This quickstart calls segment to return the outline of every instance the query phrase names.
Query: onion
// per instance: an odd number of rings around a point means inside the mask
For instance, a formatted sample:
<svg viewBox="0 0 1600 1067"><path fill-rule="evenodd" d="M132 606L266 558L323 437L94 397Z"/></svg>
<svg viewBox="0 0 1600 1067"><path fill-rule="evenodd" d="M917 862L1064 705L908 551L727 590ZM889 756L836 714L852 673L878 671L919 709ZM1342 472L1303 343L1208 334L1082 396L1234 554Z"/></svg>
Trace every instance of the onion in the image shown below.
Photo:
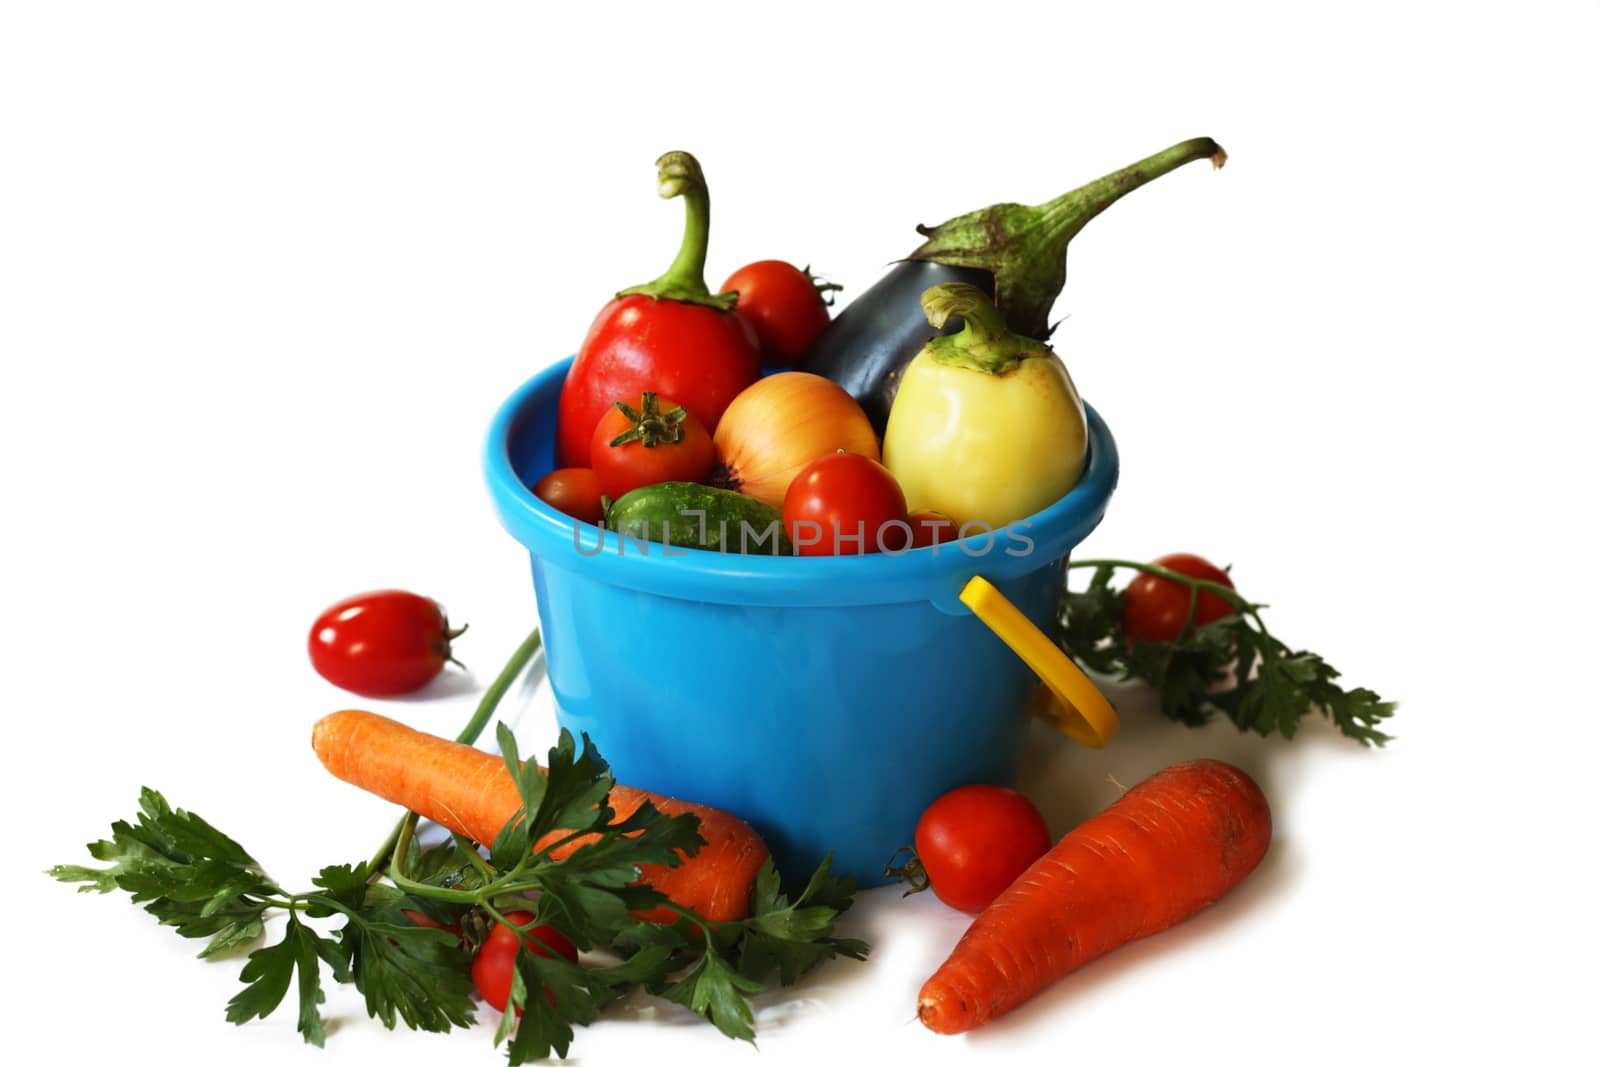
<svg viewBox="0 0 1600 1067"><path fill-rule="evenodd" d="M738 394L722 415L713 437L718 461L712 484L736 490L780 509L790 482L811 462L840 450L880 459L878 441L868 418L853 398L841 386L821 376L799 371L780 373L761 379Z"/></svg>

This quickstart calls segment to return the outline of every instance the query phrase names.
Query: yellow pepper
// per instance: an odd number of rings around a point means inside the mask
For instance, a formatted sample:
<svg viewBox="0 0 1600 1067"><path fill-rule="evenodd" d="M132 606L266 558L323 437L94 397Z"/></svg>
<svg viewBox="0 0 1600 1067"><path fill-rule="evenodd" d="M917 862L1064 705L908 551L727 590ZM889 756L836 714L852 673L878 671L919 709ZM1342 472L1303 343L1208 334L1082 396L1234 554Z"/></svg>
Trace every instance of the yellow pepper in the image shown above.
<svg viewBox="0 0 1600 1067"><path fill-rule="evenodd" d="M1044 343L1009 332L998 309L981 290L963 283L948 283L929 288L920 299L930 323L939 328L954 314L966 321L960 333L933 338L908 365L888 419L883 445L883 461L899 482L912 509L940 511L959 524L982 524L997 531L1050 505L1071 489L1081 476L1087 449L1087 428L1083 404L1064 365Z"/></svg>

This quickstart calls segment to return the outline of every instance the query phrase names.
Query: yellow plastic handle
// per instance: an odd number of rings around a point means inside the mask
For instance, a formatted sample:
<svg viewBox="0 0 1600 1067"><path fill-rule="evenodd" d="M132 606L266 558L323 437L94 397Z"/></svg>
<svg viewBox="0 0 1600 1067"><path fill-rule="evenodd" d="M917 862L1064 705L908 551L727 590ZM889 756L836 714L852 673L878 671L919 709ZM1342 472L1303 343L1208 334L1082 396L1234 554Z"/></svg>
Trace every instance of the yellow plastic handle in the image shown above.
<svg viewBox="0 0 1600 1067"><path fill-rule="evenodd" d="M1054 697L1057 704L1053 714L1044 714L1067 736L1090 747L1102 748L1115 733L1119 725L1118 716L1102 693L1054 641L1030 621L987 579L975 575L963 588L959 599L1032 669Z"/></svg>

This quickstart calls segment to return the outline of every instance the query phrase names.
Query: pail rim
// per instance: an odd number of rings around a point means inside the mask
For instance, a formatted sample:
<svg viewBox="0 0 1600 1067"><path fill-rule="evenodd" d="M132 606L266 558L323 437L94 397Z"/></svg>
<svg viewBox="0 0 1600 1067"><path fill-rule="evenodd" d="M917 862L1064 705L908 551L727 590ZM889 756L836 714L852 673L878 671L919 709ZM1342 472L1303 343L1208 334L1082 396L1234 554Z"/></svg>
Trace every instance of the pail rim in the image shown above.
<svg viewBox="0 0 1600 1067"><path fill-rule="evenodd" d="M534 496L531 486L551 468L558 396L571 362L570 356L531 377L502 404L491 423L485 450L485 471L493 501L505 529L545 565L578 571L595 580L651 594L712 603L760 606L840 606L928 601L951 613L967 613L957 598L968 580L977 574L999 583L1056 563L1099 524L1118 479L1119 461L1114 436L1096 411L1086 403L1089 442L1086 466L1078 485L1058 501L1006 530L897 554L827 557L782 557L729 554L651 544L646 546L577 522Z"/></svg>

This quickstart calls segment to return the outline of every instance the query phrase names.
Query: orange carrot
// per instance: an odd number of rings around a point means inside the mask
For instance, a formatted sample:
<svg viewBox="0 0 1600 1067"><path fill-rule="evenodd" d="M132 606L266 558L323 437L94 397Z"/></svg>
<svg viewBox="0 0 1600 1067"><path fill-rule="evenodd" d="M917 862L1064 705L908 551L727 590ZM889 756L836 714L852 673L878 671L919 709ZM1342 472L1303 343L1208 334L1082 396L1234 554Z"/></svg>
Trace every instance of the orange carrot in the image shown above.
<svg viewBox="0 0 1600 1067"><path fill-rule="evenodd" d="M314 725L312 744L320 760L332 774L485 845L522 806L520 794L502 759L472 747L418 731L383 716L348 709L331 714ZM641 866L642 879L674 902L714 922L746 917L751 887L768 851L763 841L744 821L721 810L618 785L612 790L609 801L618 822L626 819L647 800L668 816L690 812L700 818L699 833L707 844L677 867ZM639 917L658 922L671 922L677 915L661 907ZM562 859L583 844L582 838L553 849L552 856ZM567 833L560 831L545 838L542 844Z"/></svg>
<svg viewBox="0 0 1600 1067"><path fill-rule="evenodd" d="M1025 1002L1053 981L1125 943L1172 926L1221 897L1259 864L1271 837L1271 815L1260 789L1243 771L1216 760L1197 760L1171 766L1134 787L1103 812L1070 832L981 913L919 995L918 1016L930 1030L948 1035L973 1029Z"/></svg>

